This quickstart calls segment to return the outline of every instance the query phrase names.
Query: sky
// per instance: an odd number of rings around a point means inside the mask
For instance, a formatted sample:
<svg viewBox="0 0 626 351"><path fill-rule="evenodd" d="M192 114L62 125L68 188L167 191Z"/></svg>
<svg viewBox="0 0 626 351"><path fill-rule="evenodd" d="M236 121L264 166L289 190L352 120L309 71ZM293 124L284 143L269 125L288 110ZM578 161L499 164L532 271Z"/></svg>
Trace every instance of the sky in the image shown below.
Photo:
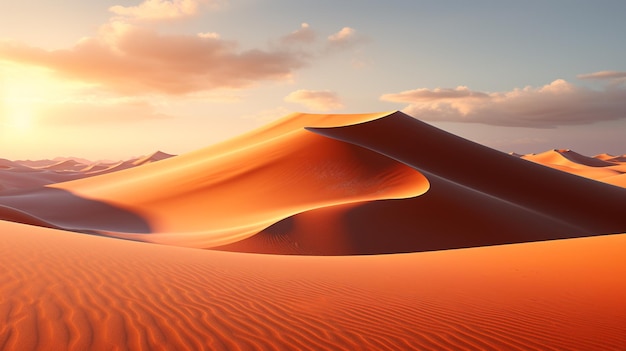
<svg viewBox="0 0 626 351"><path fill-rule="evenodd" d="M626 2L620 0L588 1L568 0L484 1L409 0L405 1L343 0L338 1L238 0L24 0L18 1L0 0L0 159L36 159L66 156L113 160L126 159L160 150L175 154L193 151L248 131L294 112L325 113L358 113L399 110L432 125L504 152L533 153L565 147L590 156L601 153L626 154L626 20Z"/></svg>

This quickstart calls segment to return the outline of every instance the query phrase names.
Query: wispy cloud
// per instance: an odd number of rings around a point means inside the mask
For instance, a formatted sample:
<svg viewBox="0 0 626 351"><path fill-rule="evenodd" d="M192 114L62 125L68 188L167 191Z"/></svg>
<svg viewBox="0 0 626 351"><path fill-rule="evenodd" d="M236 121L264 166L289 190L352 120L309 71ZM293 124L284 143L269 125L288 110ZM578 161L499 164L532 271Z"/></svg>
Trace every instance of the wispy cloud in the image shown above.
<svg viewBox="0 0 626 351"><path fill-rule="evenodd" d="M198 33L197 36L204 39L220 39L220 37L219 33L213 32L200 32L202 33Z"/></svg>
<svg viewBox="0 0 626 351"><path fill-rule="evenodd" d="M287 44L300 43L304 43L309 44L315 41L317 36L315 32L308 23L302 23L300 28L283 37L282 41Z"/></svg>
<svg viewBox="0 0 626 351"><path fill-rule="evenodd" d="M216 1L206 0L144 0L141 4L134 6L126 6L116 5L109 8L109 11L117 15L128 19L153 21L158 20L169 20L190 17L195 15L199 12L201 7L212 5L217 6Z"/></svg>
<svg viewBox="0 0 626 351"><path fill-rule="evenodd" d="M328 35L328 40L335 43L346 42L352 40L355 36L356 31L352 28L348 27L344 27L339 31L329 36Z"/></svg>
<svg viewBox="0 0 626 351"><path fill-rule="evenodd" d="M621 79L626 78L626 72L616 71L599 71L597 72L577 75L577 79L590 80L604 80Z"/></svg>
<svg viewBox="0 0 626 351"><path fill-rule="evenodd" d="M344 27L339 31L327 37L327 50L333 50L344 49L352 47L364 41L363 37L359 35L355 29L350 27Z"/></svg>
<svg viewBox="0 0 626 351"><path fill-rule="evenodd" d="M318 91L314 90L306 90L302 89L290 93L283 99L287 102L295 103L303 105L313 110L326 111L343 108L343 105L337 93L325 90Z"/></svg>
<svg viewBox="0 0 626 351"><path fill-rule="evenodd" d="M382 95L381 100L393 102L408 103L403 111L419 119L430 121L444 121L478 123L502 126L517 126L541 128L548 128L563 125L587 124L599 121L614 120L626 118L626 89L613 85L598 91L578 86L560 79L539 88L527 87L505 92L487 92L473 91L466 87L427 89L418 89Z"/></svg>

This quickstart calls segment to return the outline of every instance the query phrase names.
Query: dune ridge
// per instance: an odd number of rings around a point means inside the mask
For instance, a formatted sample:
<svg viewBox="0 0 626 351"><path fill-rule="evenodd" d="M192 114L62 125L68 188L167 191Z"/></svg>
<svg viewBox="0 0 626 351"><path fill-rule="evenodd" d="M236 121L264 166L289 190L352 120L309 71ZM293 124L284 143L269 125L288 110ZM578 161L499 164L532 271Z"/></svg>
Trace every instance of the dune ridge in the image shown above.
<svg viewBox="0 0 626 351"><path fill-rule="evenodd" d="M86 159L70 157L58 157L51 160L22 160L12 161L0 158L0 195L12 192L18 192L33 189L38 189L47 185L64 182L114 172L123 169L131 168L173 157L173 155L158 151L153 154L115 163L99 162L92 162Z"/></svg>
<svg viewBox="0 0 626 351"><path fill-rule="evenodd" d="M247 252L289 254L332 255L390 253L448 249L618 233L626 230L625 202L626 190L549 169L493 150L437 129L400 112L386 112L374 114L337 115L293 114L250 133L198 151L135 168L78 180L50 185L45 199L32 191L0 197L0 204L31 214L57 227L135 240L194 247ZM113 212L118 220L107 220L108 212L98 213L98 221L75 223L63 213L81 212L84 205ZM587 158L569 155L573 159L589 162ZM118 218L132 219L132 227Z"/></svg>
<svg viewBox="0 0 626 351"><path fill-rule="evenodd" d="M430 190L420 197L394 201L363 203L357 206L311 211L293 216L268 228L256 236L218 249L249 252L305 254L324 254L329 252L336 254L424 251L553 239L621 232L626 225L626 213L622 205L626 198L626 191L538 166L468 141L425 124L401 113L394 113L388 117L350 126L330 128L306 128L313 132L368 148L411 166L424 174L431 184ZM318 244L316 224L328 218L343 218L343 231L331 237L340 248L333 247L333 242ZM380 233L386 233L385 240L380 240Z"/></svg>
<svg viewBox="0 0 626 351"><path fill-rule="evenodd" d="M626 174L626 158L623 156L615 156L607 154L600 154L593 157L589 157L581 155L571 150L558 150L557 149L538 154L529 154L521 156L524 159L552 168L583 177L596 180L605 183L625 187L626 185L622 179L624 179L623 175Z"/></svg>
<svg viewBox="0 0 626 351"><path fill-rule="evenodd" d="M151 174L138 178L124 177L122 183L104 182L99 178L84 179L75 183L54 184L50 187L80 194L90 194L86 198L111 199L112 204L148 218L153 234L148 235L125 233L123 228L115 233L95 226L90 228L112 236L165 243L182 243L188 246L206 247L235 240L242 236L251 235L287 216L314 208L382 198L396 198L418 196L427 190L428 182L420 173L402 164L365 149L336 141L301 130L297 130L240 152L229 153L223 157L215 157L212 162L198 162L194 164L183 158L177 164L192 171L174 172L167 166L167 174L157 173L147 181ZM15 196L14 204L21 196ZM162 189L159 193L151 189ZM5 197L5 201L11 201L10 197ZM120 173L114 173L117 179Z"/></svg>

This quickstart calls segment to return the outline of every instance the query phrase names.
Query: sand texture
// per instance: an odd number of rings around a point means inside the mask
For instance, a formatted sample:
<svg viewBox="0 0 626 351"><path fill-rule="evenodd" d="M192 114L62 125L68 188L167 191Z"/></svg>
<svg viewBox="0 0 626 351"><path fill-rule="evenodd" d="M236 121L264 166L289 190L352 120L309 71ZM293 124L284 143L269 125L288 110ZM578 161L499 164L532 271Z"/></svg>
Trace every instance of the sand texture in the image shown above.
<svg viewBox="0 0 626 351"><path fill-rule="evenodd" d="M470 249L407 254L333 257L263 255L221 252L132 242L0 222L0 259L3 269L0 274L0 350L90 350L131 349L282 350L289 349L312 350L368 349L385 350L411 349L488 350L622 350L626 333L626 305L623 300L626 289L623 249L626 244L626 234Z"/></svg>

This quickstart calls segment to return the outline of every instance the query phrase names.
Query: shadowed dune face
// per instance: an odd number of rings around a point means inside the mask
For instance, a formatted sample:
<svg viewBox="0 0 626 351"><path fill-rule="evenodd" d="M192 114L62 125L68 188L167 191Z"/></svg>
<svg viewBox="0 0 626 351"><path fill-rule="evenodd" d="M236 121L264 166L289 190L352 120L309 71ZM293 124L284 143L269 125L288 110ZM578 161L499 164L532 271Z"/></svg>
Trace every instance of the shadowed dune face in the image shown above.
<svg viewBox="0 0 626 351"><path fill-rule="evenodd" d="M337 255L411 252L514 243L624 232L626 228L626 190L550 169L501 153L434 128L400 112L353 115L323 115L295 114L240 137L188 154L127 170L50 186L73 194L77 197L110 206L140 220L146 225L127 224L114 210L110 221L107 213L89 213L77 220L68 214L82 214L80 201L59 201L36 192L0 197L0 204L33 216L40 220L65 229L88 231L121 238L184 246L259 253ZM547 155L564 162L599 163L608 165L594 168L619 173L609 162L564 151Z"/></svg>
<svg viewBox="0 0 626 351"><path fill-rule="evenodd" d="M263 138L254 135L232 145L221 153L215 153L213 148L157 164L68 183L54 184L50 188L66 190L81 197L123 208L146 221L151 231L139 232L133 224L131 230L126 230L127 225L120 221L114 226L105 226L107 214L102 212L99 220L85 227L86 223L63 223L62 228L88 230L116 237L195 247L209 247L229 243L254 234L280 220L291 215L317 208L364 201L418 196L427 191L429 184L425 177L414 169L370 150L315 134L303 129L300 124L310 122L328 126L336 116L309 115L302 119L288 119L259 131ZM37 217L55 224L67 213L80 213L80 208L69 202L42 197L33 193L26 196L0 198L0 203L29 213L29 200L47 204L46 210L35 210ZM381 117L374 114L350 116L340 119L339 123L349 123ZM132 233L151 234L146 236Z"/></svg>
<svg viewBox="0 0 626 351"><path fill-rule="evenodd" d="M151 155L127 161L115 163L94 163L88 160L68 158L62 158L59 160L43 160L31 161L27 160L11 161L4 159L0 159L0 195L20 192L31 189L37 189L47 185L95 176L135 167L163 160L175 156L158 151Z"/></svg>
<svg viewBox="0 0 626 351"><path fill-rule="evenodd" d="M622 232L626 226L626 211L623 206L626 196L626 190L548 169L487 148L436 129L400 113L388 117L350 126L331 128L307 128L313 132L368 148L411 166L425 175L431 184L429 191L420 197L393 201L381 201L312 211L296 215L289 220L290 228L284 228L284 223L268 228L257 236L218 249L237 251L291 254L338 254L411 252L545 240ZM334 235L324 236L327 231L326 224L334 221ZM330 241L319 241L320 236L328 237Z"/></svg>
<svg viewBox="0 0 626 351"><path fill-rule="evenodd" d="M86 199L61 189L49 188L42 188L37 190L11 194L0 197L0 220L5 220L28 224L88 233L93 233L97 231L119 231L135 233L147 233L151 231L149 224L141 217L131 212L107 203Z"/></svg>
<svg viewBox="0 0 626 351"><path fill-rule="evenodd" d="M0 350L108 350L112 349L223 350L318 350L322 349L389 350L621 350L626 332L623 297L626 292L626 281L621 279L626 273L623 257L626 234L527 244L412 254L339 257L305 257L232 253L164 246L76 234L0 221L0 321Z"/></svg>
<svg viewBox="0 0 626 351"><path fill-rule="evenodd" d="M124 233L108 233L118 237L197 247L208 247L235 241L254 234L285 217L311 209L347 203L380 199L418 196L428 189L428 181L417 171L396 161L366 149L324 137L302 130L298 130L243 150L215 157L207 162L203 159L171 166L180 170L163 175L157 172L155 177L129 178L122 183L100 184L97 179L85 180L75 188L72 183L55 185L94 199L104 199L140 214L149 221L154 233L145 238Z"/></svg>

